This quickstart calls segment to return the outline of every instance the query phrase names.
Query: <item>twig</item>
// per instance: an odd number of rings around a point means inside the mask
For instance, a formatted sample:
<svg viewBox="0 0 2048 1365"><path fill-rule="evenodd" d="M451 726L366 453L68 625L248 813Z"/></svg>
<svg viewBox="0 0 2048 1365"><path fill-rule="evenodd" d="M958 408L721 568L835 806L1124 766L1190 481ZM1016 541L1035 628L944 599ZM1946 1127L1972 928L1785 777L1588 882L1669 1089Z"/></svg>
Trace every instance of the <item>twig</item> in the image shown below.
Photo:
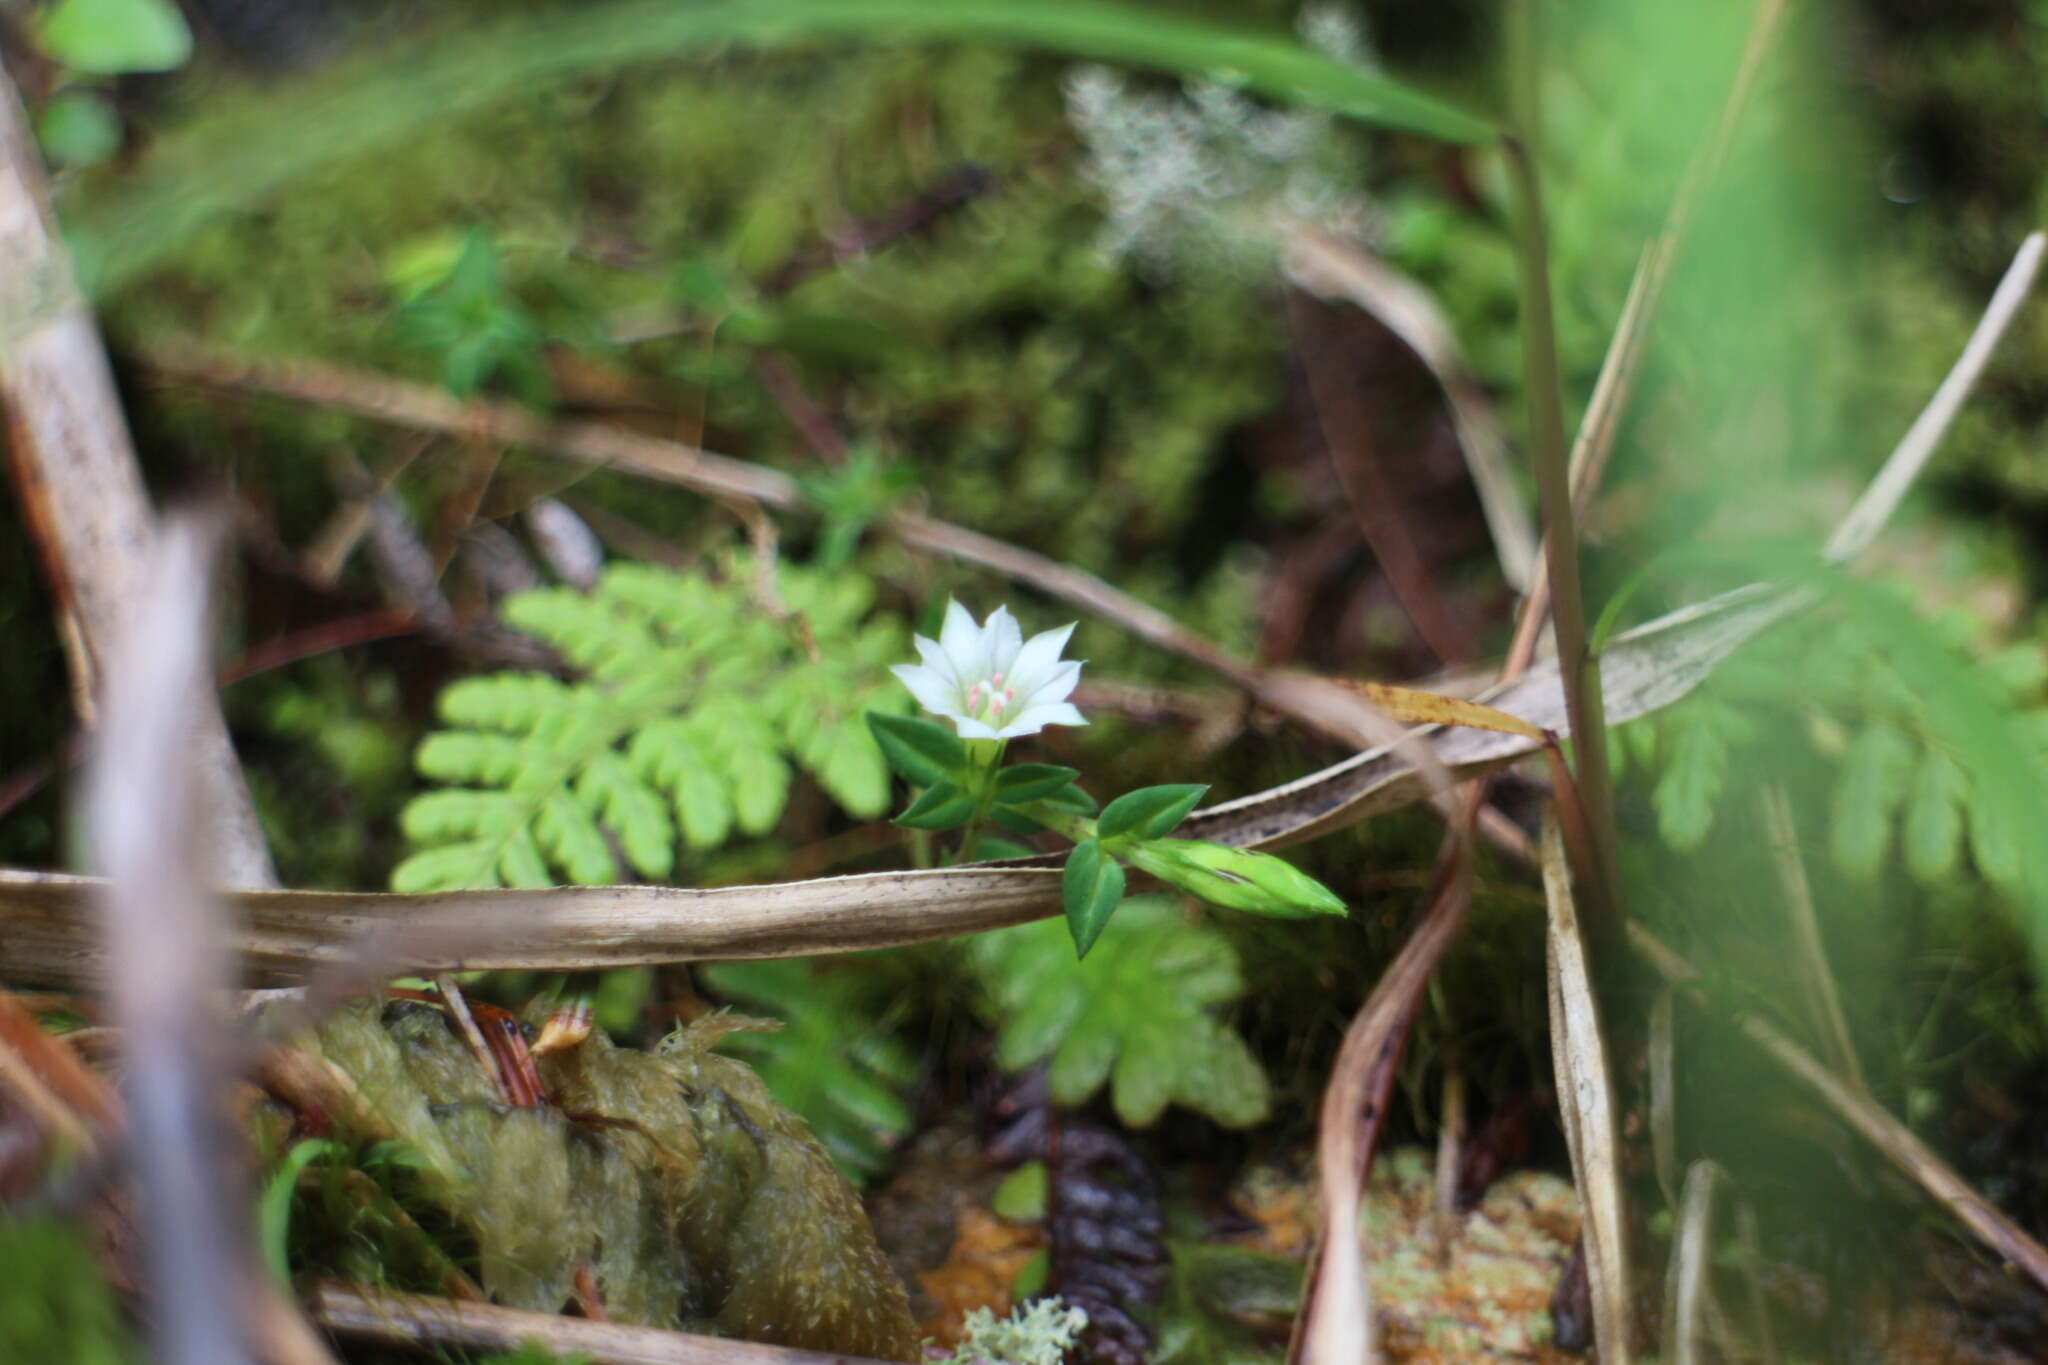
<svg viewBox="0 0 2048 1365"><path fill-rule="evenodd" d="M398 1345L443 1344L482 1350L509 1351L536 1340L558 1355L586 1354L596 1365L883 1365L855 1356L819 1353L777 1346L578 1319L413 1294L362 1290L325 1282L313 1288L309 1301L311 1317L323 1327L341 1334Z"/></svg>
<svg viewBox="0 0 2048 1365"><path fill-rule="evenodd" d="M802 437L814 453L829 465L843 465L847 459L848 445L831 420L807 394L791 368L777 355L758 352L751 363L754 375L786 420Z"/></svg>
<svg viewBox="0 0 2048 1365"><path fill-rule="evenodd" d="M477 1024L463 992L451 973L443 972L435 974L434 980L442 1007L458 1033L464 1040L478 1066L489 1078L501 1104L514 1103L504 1076L496 1064L492 1051Z"/></svg>
<svg viewBox="0 0 2048 1365"><path fill-rule="evenodd" d="M1445 1058L1439 1133L1435 1167L1434 1220L1439 1264L1448 1265L1459 1222L1459 1179L1466 1133L1466 1082L1464 1068L1455 1054Z"/></svg>
<svg viewBox="0 0 2048 1365"><path fill-rule="evenodd" d="M201 865L204 824L191 742L192 717L212 691L205 662L209 554L216 538L187 518L167 524L148 576L149 591L130 604L131 619L109 655L109 683L92 778L90 807L95 849L110 875L101 892L110 989L122 1037L131 1129L130 1157L141 1193L145 1258L153 1301L158 1358L172 1365L229 1365L249 1358L237 1327L247 1302L242 1270L250 1259L224 1182L220 1152L230 1147L215 1091L225 1076L228 1050L213 1009L229 984L228 949L219 908L204 889Z"/></svg>
<svg viewBox="0 0 2048 1365"><path fill-rule="evenodd" d="M1477 805L1468 801L1466 818L1448 830L1429 907L1348 1027L1324 1091L1318 1120L1319 1234L1308 1270L1306 1298L1288 1358L1296 1365L1345 1365L1374 1359L1372 1316L1356 1209L1384 1117L1386 1100L1420 997L1444 952L1455 938L1470 906L1471 878L1469 839Z"/></svg>
<svg viewBox="0 0 2048 1365"><path fill-rule="evenodd" d="M831 233L822 248L800 252L777 270L761 287L770 296L785 292L823 268L856 260L902 238L929 228L951 213L998 188L1000 179L986 167L969 164L956 168L920 192L914 199L894 210L855 223Z"/></svg>
<svg viewBox="0 0 2048 1365"><path fill-rule="evenodd" d="M11 82L0 71L0 261L7 262L0 292L0 404L6 408L8 457L27 526L40 554L69 656L75 706L81 723L92 726L99 694L114 682L104 674L125 613L148 587L147 554L152 532L152 514L91 310L79 295L51 216L41 169ZM210 694L196 700L194 718L200 776L197 797L212 811L215 846L208 853L225 880L242 885L273 885L276 878L255 810L217 705Z"/></svg>
<svg viewBox="0 0 2048 1365"><path fill-rule="evenodd" d="M1792 809L1782 787L1773 781L1762 789L1759 800L1797 952L1797 967L1803 984L1798 994L1815 1036L1822 1041L1834 1064L1859 1090L1867 1088L1826 953L1806 874Z"/></svg>

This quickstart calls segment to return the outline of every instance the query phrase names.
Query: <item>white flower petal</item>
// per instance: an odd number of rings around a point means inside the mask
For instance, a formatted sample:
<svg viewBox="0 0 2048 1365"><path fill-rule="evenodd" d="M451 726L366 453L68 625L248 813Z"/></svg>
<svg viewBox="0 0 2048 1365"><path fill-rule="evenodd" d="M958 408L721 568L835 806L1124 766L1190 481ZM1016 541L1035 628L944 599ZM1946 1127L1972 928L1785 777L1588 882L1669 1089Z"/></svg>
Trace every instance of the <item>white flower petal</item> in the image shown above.
<svg viewBox="0 0 2048 1365"><path fill-rule="evenodd" d="M964 691L965 684L960 677L956 663L946 652L940 643L918 635L913 642L918 651L924 667L948 682L957 691Z"/></svg>
<svg viewBox="0 0 2048 1365"><path fill-rule="evenodd" d="M1077 726L1089 724L1080 711L1069 702L1060 701L1029 706L1001 729L997 737L1010 738L1037 733L1050 724Z"/></svg>
<svg viewBox="0 0 2048 1365"><path fill-rule="evenodd" d="M926 712L952 720L959 736L970 739L1009 738L1038 732L1048 724L1079 725L1088 723L1066 699L1077 683L1081 662L1061 660L1059 654L1076 627L1071 624L1035 635L1028 643L1006 605L997 607L980 625L957 600L949 600L939 638L913 637L922 663L891 668Z"/></svg>
<svg viewBox="0 0 2048 1365"><path fill-rule="evenodd" d="M1010 676L1022 644L1021 630L1005 605L997 608L989 617L984 628L985 639L988 649L988 674L1003 674L1005 686L1010 685Z"/></svg>
<svg viewBox="0 0 2048 1365"><path fill-rule="evenodd" d="M894 665L890 669L910 691L921 707L935 714L957 718L961 713L959 689L933 669L912 665Z"/></svg>
<svg viewBox="0 0 2048 1365"><path fill-rule="evenodd" d="M982 646L983 632L966 608L955 599L949 599L939 641L940 647L954 666L955 675L966 681L982 673L978 662L986 656Z"/></svg>
<svg viewBox="0 0 2048 1365"><path fill-rule="evenodd" d="M1023 694L1022 699L1027 706L1063 701L1071 694L1077 684L1081 666L1081 661L1066 661L1057 665L1028 692Z"/></svg>
<svg viewBox="0 0 2048 1365"><path fill-rule="evenodd" d="M1076 625L1071 623L1064 627L1039 633L1023 644L1011 664L1004 684L1013 688L1020 696L1031 695L1041 688L1060 661L1059 656Z"/></svg>

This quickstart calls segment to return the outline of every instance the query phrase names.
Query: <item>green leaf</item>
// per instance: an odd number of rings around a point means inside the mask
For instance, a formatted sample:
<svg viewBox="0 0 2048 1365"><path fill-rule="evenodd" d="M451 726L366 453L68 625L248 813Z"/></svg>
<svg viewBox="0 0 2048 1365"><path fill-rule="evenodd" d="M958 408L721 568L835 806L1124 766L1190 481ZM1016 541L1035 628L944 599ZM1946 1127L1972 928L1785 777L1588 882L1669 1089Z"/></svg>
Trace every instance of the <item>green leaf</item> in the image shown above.
<svg viewBox="0 0 2048 1365"><path fill-rule="evenodd" d="M1058 789L1040 800L1057 809L1069 811L1084 816L1093 816L1098 808L1097 802L1078 786L1070 784Z"/></svg>
<svg viewBox="0 0 2048 1365"><path fill-rule="evenodd" d="M1006 1069L1020 1070L1047 1059L1066 1087L1061 1102L1081 1104L1107 1080L1119 1112L1148 1120L1172 1103L1192 1108L1230 1127L1248 1126L1263 1120L1271 1105L1266 1077L1245 1044L1216 1015L1243 992L1236 952L1218 931L1185 917L1175 896L1149 895L1125 900L1100 933L1085 959L1077 959L1069 930L1050 919L978 936L969 944L969 955L998 1025L998 1060Z"/></svg>
<svg viewBox="0 0 2048 1365"><path fill-rule="evenodd" d="M1903 828L1903 847L1907 868L1917 880L1931 885L1948 877L1955 871L1960 848L1967 787L1961 768L1944 750L1929 747L1923 754L1907 800Z"/></svg>
<svg viewBox="0 0 2048 1365"><path fill-rule="evenodd" d="M80 73L106 76L171 70L187 62L192 50L192 36L179 10L170 0L60 0L43 16L39 33L46 55Z"/></svg>
<svg viewBox="0 0 2048 1365"><path fill-rule="evenodd" d="M1097 836L1105 840L1127 836L1138 839L1154 839L1169 833L1194 807L1208 791L1207 785L1177 784L1143 788L1116 798L1104 808L1097 822Z"/></svg>
<svg viewBox="0 0 2048 1365"><path fill-rule="evenodd" d="M1914 748L1905 735L1888 723L1877 722L1855 735L1845 752L1834 793L1830 848L1838 867L1850 877L1866 881L1876 876L1889 849L1893 815L1905 798L1914 769Z"/></svg>
<svg viewBox="0 0 2048 1365"><path fill-rule="evenodd" d="M1663 768L1652 794L1652 803L1658 814L1660 836L1674 849L1687 852L1700 846L1711 832L1726 782L1733 746L1750 738L1754 729L1734 708L1712 697L1700 697L1677 709L1665 723L1661 736L1654 725L1629 726L1645 737L1639 747L1646 760L1655 760L1661 747Z"/></svg>
<svg viewBox="0 0 2048 1365"><path fill-rule="evenodd" d="M1066 918L1078 958L1085 957L1100 935L1122 898L1125 884L1124 869L1112 858L1104 854L1098 840L1088 839L1075 846L1064 867L1062 882Z"/></svg>
<svg viewBox="0 0 2048 1365"><path fill-rule="evenodd" d="M1002 769L997 776L996 800L1003 803L1017 805L1049 797L1065 787L1081 774L1076 769L1054 765L1032 763L1015 765Z"/></svg>
<svg viewBox="0 0 2048 1365"><path fill-rule="evenodd" d="M35 121L36 137L46 160L57 167L78 168L97 164L111 157L121 146L122 128L119 116L104 98L92 90L74 89L59 92L45 104Z"/></svg>
<svg viewBox="0 0 2048 1365"><path fill-rule="evenodd" d="M1045 1216L1048 1180L1047 1170L1044 1162L1035 1160L1020 1165L1000 1182L990 1199L990 1209L1000 1217L1017 1222L1041 1221Z"/></svg>
<svg viewBox="0 0 2048 1365"><path fill-rule="evenodd" d="M865 720L889 767L912 784L928 788L947 778L958 782L964 779L970 765L965 745L951 728L916 717L869 712Z"/></svg>
<svg viewBox="0 0 2048 1365"><path fill-rule="evenodd" d="M317 1158L341 1151L336 1142L324 1139L308 1139L295 1144L286 1154L266 1185L259 1206L259 1240L264 1259L279 1284L288 1289L290 1284L287 1244L291 1208L300 1174Z"/></svg>
<svg viewBox="0 0 2048 1365"><path fill-rule="evenodd" d="M974 797L964 792L951 781L942 780L923 792L894 822L899 826L932 831L942 831L962 826L973 816L977 803Z"/></svg>
<svg viewBox="0 0 2048 1365"><path fill-rule="evenodd" d="M521 12L417 47L343 88L287 88L227 126L166 139L156 152L165 164L200 168L161 186L138 185L98 202L78 223L75 253L98 289L111 289L217 217L246 210L272 196L284 182L320 167L366 156L428 128L446 125L511 94L526 94L629 63L749 45L774 47L822 40L1007 44L1075 59L1131 65L1179 76L1230 83L1260 96L1457 142L1480 144L1499 136L1492 122L1357 63L1325 55L1285 36L1104 0L998 0L969 4L933 4L926 0L753 0L745 5L576 5L551 18Z"/></svg>

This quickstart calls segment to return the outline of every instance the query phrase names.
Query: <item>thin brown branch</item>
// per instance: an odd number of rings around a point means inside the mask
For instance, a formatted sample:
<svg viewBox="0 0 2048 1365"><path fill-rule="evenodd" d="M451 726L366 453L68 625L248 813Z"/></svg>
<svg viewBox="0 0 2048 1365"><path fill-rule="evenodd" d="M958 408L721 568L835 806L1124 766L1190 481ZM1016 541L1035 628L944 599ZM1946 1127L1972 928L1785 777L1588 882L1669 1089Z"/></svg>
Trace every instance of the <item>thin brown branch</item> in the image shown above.
<svg viewBox="0 0 2048 1365"><path fill-rule="evenodd" d="M756 378L792 428L800 434L813 453L829 465L844 465L848 454L847 442L827 415L808 395L792 368L778 356L764 352L755 354L751 367Z"/></svg>
<svg viewBox="0 0 2048 1365"><path fill-rule="evenodd" d="M1318 1120L1319 1233L1309 1266L1306 1296L1289 1355L1295 1365L1343 1365L1375 1358L1371 1304L1357 1212L1366 1176L1384 1124L1385 1109L1421 996L1436 966L1456 936L1470 907L1471 879L1469 841L1478 802L1468 799L1462 820L1448 832L1428 908L1347 1029L1323 1096Z"/></svg>
<svg viewBox="0 0 2048 1365"><path fill-rule="evenodd" d="M1821 934L1791 805L1780 785L1772 781L1760 792L1760 804L1796 950L1795 966L1802 984L1798 994L1814 1036L1822 1041L1833 1065L1860 1090L1868 1087L1848 1026Z"/></svg>
<svg viewBox="0 0 2048 1365"><path fill-rule="evenodd" d="M75 707L82 725L92 726L115 638L130 607L146 591L153 517L101 341L89 308L77 290L50 211L40 163L10 80L0 71L0 261L5 261L5 284L0 286L0 405L6 409L8 460L24 517L43 564L70 660ZM226 880L241 885L272 885L276 879L255 810L215 699L202 697L194 714L201 776L197 797L212 812L214 847L208 851Z"/></svg>
<svg viewBox="0 0 2048 1365"><path fill-rule="evenodd" d="M401 1346L441 1345L506 1352L534 1340L561 1356L583 1353L597 1365L881 1365L862 1358L544 1314L490 1305L322 1283L309 1296L309 1313L322 1327L347 1336Z"/></svg>

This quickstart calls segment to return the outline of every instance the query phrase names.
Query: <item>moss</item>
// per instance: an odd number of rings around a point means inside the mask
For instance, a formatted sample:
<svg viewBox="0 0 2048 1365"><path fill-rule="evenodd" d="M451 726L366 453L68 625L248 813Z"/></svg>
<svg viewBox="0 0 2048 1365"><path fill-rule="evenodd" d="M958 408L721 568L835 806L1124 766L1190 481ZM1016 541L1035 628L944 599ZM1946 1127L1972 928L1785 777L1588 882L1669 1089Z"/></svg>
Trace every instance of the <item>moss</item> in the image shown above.
<svg viewBox="0 0 2048 1365"><path fill-rule="evenodd" d="M882 1256L857 1198L803 1122L777 1104L747 1065L707 1050L733 1023L720 1019L676 1035L655 1054L616 1049L601 1035L541 1063L549 1103L527 1109L499 1104L488 1078L435 1009L403 1002L385 1008L366 1000L340 1010L318 1028L317 1048L351 1076L366 1099L448 1178L415 1193L469 1245L483 1286L499 1302L540 1311L557 1311L571 1298L579 1269L592 1270L614 1320L667 1327L690 1326L802 1348L905 1360L914 1358L918 1341L902 1285ZM363 1257L361 1241L335 1264L360 1279L403 1279L391 1258ZM318 1235L298 1238L302 1245L328 1246Z"/></svg>

